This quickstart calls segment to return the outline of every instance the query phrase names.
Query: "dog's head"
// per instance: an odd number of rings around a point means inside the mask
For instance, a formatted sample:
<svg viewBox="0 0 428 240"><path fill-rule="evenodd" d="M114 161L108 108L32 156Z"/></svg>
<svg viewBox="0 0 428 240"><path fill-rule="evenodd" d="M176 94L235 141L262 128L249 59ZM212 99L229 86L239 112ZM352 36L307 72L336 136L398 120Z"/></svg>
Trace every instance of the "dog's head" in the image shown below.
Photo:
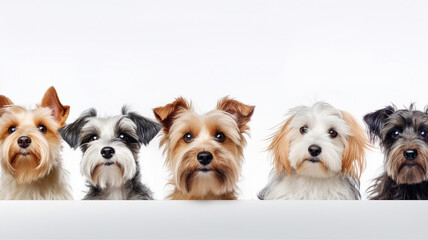
<svg viewBox="0 0 428 240"><path fill-rule="evenodd" d="M59 128L64 125L69 113L70 107L62 105L55 90L52 86L46 92L40 104L36 109L27 109L20 106L14 105L10 99L4 96L0 95L0 155L2 168L9 174L13 176L19 184L29 183L43 177L50 172L52 168L60 164L59 158L61 147L61 138L58 132Z"/></svg>
<svg viewBox="0 0 428 240"><path fill-rule="evenodd" d="M347 174L358 178L365 166L365 151L368 146L368 141L362 128L354 118L348 113L337 109L326 103L319 102L310 107L304 106L297 107L291 110L288 114L288 118L276 133L272 136L271 143L268 149L273 156L275 168L278 174L290 174L293 170L298 174L314 177L325 177L335 175L340 173Z"/></svg>
<svg viewBox="0 0 428 240"><path fill-rule="evenodd" d="M249 129L247 125L254 111L254 107L246 105L235 100L226 97L219 101L216 109L203 115L196 114L188 102L181 98L165 106L154 109L155 116L163 124L163 136L161 143L167 156L166 163L173 174L171 183L182 191L193 196L201 197L211 194L218 195L233 191L235 187L239 177L243 155L243 149L246 144L244 133Z"/></svg>
<svg viewBox="0 0 428 240"><path fill-rule="evenodd" d="M83 153L83 157L81 163L81 172L88 180L93 185L102 188L109 186L120 186L132 178L136 175L138 154L142 145L147 145L157 134L162 127L157 123L141 116L134 112L129 112L125 106L122 111L122 115L110 117L97 117L96 109L91 109L85 112L74 122L66 126L60 130L61 135L66 142L75 150L79 146Z"/></svg>
<svg viewBox="0 0 428 240"><path fill-rule="evenodd" d="M382 149L385 154L385 170L390 177L400 184L415 184L427 180L428 176L428 116L427 111L424 112L416 110L412 104L409 109L403 109L399 110L394 106L389 106L366 115L364 119L368 127L370 136L373 142L378 140Z"/></svg>

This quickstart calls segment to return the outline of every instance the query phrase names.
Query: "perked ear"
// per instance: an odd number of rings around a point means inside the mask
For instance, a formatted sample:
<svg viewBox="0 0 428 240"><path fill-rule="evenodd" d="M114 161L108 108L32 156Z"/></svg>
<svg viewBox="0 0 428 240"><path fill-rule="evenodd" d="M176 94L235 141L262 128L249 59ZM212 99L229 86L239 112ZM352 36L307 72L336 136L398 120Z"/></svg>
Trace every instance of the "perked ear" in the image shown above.
<svg viewBox="0 0 428 240"><path fill-rule="evenodd" d="M255 106L249 106L228 97L224 97L219 101L217 105L217 109L220 110L227 112L232 115L233 115L236 121L241 132L244 132L250 128L246 125L250 120L254 112Z"/></svg>
<svg viewBox="0 0 428 240"><path fill-rule="evenodd" d="M96 110L92 108L82 113L80 117L74 122L70 124L67 125L59 130L59 132L61 136L64 140L71 148L76 149L79 145L79 137L83 127L86 123L88 119L89 118L98 116Z"/></svg>
<svg viewBox="0 0 428 240"><path fill-rule="evenodd" d="M343 153L342 168L342 173L359 179L366 166L366 152L370 147L369 141L363 128L357 121L355 118L345 111L340 111L342 112L342 116L345 121L350 128L351 134L348 138L346 147Z"/></svg>
<svg viewBox="0 0 428 240"><path fill-rule="evenodd" d="M56 121L60 124L61 127L64 126L69 114L70 110L70 106L65 105L67 106L62 105L59 99L56 91L54 87L52 85L45 93L43 99L42 97L41 107L47 107L51 109L52 111L52 115Z"/></svg>
<svg viewBox="0 0 428 240"><path fill-rule="evenodd" d="M13 102L7 97L3 95L0 95L0 117L3 113L4 108L10 105L13 105Z"/></svg>
<svg viewBox="0 0 428 240"><path fill-rule="evenodd" d="M184 98L180 97L173 102L163 107L160 107L153 109L154 114L156 118L163 126L165 132L168 133L171 126L172 126L175 116L181 112L182 111L187 110L191 110L191 104L187 102Z"/></svg>
<svg viewBox="0 0 428 240"><path fill-rule="evenodd" d="M290 174L291 170L291 166L289 158L290 147L289 136L288 136L291 130L290 124L295 116L291 116L290 118L286 120L285 124L271 137L271 142L268 148L273 157L275 170L278 175L282 173Z"/></svg>
<svg viewBox="0 0 428 240"><path fill-rule="evenodd" d="M139 139L137 140L142 144L147 145L158 133L161 129L162 128L160 124L155 122L140 115L134 112L128 112L128 110L126 106L125 105L122 109L122 114L124 115L135 123L137 127L137 134Z"/></svg>
<svg viewBox="0 0 428 240"><path fill-rule="evenodd" d="M364 121L366 124L368 128L369 135L372 142L375 142L376 139L380 137L380 132L384 125L388 117L396 111L394 106L388 106L384 108L368 114L363 117Z"/></svg>

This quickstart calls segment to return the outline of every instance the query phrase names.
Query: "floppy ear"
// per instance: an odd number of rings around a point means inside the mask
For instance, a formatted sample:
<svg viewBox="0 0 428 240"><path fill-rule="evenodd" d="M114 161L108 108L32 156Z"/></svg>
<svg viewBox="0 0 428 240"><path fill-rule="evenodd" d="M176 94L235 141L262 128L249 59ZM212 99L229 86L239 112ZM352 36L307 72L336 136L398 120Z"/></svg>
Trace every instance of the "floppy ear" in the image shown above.
<svg viewBox="0 0 428 240"><path fill-rule="evenodd" d="M249 106L228 97L224 97L219 101L217 105L217 109L220 110L227 112L234 116L235 119L241 132L244 132L250 128L246 125L250 120L254 112L255 106Z"/></svg>
<svg viewBox="0 0 428 240"><path fill-rule="evenodd" d="M181 112L182 111L187 110L191 110L191 104L188 103L184 98L180 97L173 102L163 107L160 107L153 109L154 114L156 118L163 126L165 132L168 133L171 126L172 126L175 116Z"/></svg>
<svg viewBox="0 0 428 240"><path fill-rule="evenodd" d="M359 179L366 166L366 152L370 147L368 139L365 132L363 128L357 121L357 120L348 113L342 110L342 116L345 121L350 128L351 134L347 140L347 145L343 153L342 168L342 173L351 175L351 176Z"/></svg>
<svg viewBox="0 0 428 240"><path fill-rule="evenodd" d="M277 174L285 173L290 174L291 166L289 158L290 146L289 138L289 134L291 130L290 124L294 117L295 116L291 116L290 118L286 120L285 124L271 137L272 140L268 148L268 152L269 150L273 156L274 160L274 166Z"/></svg>
<svg viewBox="0 0 428 240"><path fill-rule="evenodd" d="M92 108L82 113L81 116L72 123L67 125L59 130L59 132L61 136L64 140L71 148L76 149L79 145L79 137L83 127L86 123L88 119L89 118L98 116L96 110Z"/></svg>
<svg viewBox="0 0 428 240"><path fill-rule="evenodd" d="M56 91L54 87L52 85L45 93L43 99L42 97L41 107L47 107L51 109L52 111L52 115L56 121L60 124L61 127L64 126L69 114L70 108L70 106L65 105L62 105L59 99Z"/></svg>
<svg viewBox="0 0 428 240"><path fill-rule="evenodd" d="M0 95L0 116L2 115L5 108L10 105L13 105L13 102L7 97L3 95Z"/></svg>
<svg viewBox="0 0 428 240"><path fill-rule="evenodd" d="M134 112L128 112L127 108L125 105L122 109L122 114L124 115L135 123L137 127L137 134L139 139L137 140L142 144L147 145L158 133L161 129L161 125L158 123L144 117Z"/></svg>
<svg viewBox="0 0 428 240"><path fill-rule="evenodd" d="M396 111L394 107L392 106L388 106L384 108L368 114L364 116L364 121L367 125L370 138L370 139L373 143L378 138L380 138L380 132L384 125L388 117Z"/></svg>

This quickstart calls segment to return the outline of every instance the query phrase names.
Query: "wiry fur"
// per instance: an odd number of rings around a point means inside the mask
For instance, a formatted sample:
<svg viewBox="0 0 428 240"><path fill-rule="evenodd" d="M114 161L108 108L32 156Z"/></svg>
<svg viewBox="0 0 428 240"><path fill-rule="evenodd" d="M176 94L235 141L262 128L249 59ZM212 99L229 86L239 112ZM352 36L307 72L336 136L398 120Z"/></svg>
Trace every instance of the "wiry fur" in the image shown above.
<svg viewBox="0 0 428 240"><path fill-rule="evenodd" d="M0 158L3 171L1 178L0 199L19 200L67 200L72 199L71 188L68 182L68 172L62 168L61 149L61 138L58 132L59 127L64 125L69 113L69 106L64 106L60 103L57 95L55 89L52 87L47 90L40 105L34 109L27 109L23 107L15 105L9 99L4 96L0 96ZM22 137L27 137L31 139L31 143L27 148L23 148L18 145L18 139ZM47 131L40 131L39 126L45 126ZM12 132L9 130L13 127L16 131Z"/></svg>
<svg viewBox="0 0 428 240"><path fill-rule="evenodd" d="M364 119L367 125L371 139L374 143L379 141L381 149L385 155L384 162L385 172L375 179L373 184L368 190L371 200L428 200L428 136L422 136L423 132L428 133L428 116L427 111L424 112L416 110L413 104L407 109L398 110L395 106L389 106L366 115ZM404 157L404 152L410 149L415 150L418 152L416 159L409 160Z"/></svg>
<svg viewBox="0 0 428 240"><path fill-rule="evenodd" d="M243 150L246 144L245 133L249 130L248 123L254 111L254 107L245 105L235 100L226 97L218 102L217 109L202 115L196 114L188 102L181 98L168 105L154 109L155 116L163 124L163 133L160 145L164 148L166 156L166 164L171 173L171 178L169 183L175 188L168 198L174 200L236 200L236 185L239 179L243 157ZM201 152L210 152L213 156L212 162L205 167L197 161L197 155ZM182 139L186 133L192 134L194 138L189 144ZM219 133L224 134L225 138L223 143L214 137Z"/></svg>
<svg viewBox="0 0 428 240"><path fill-rule="evenodd" d="M152 199L152 193L146 186L141 183L138 160L138 154L142 145L146 145L154 138L161 128L159 124L143 117L133 112L129 112L125 106L122 111L122 115L104 118L98 117L95 110L91 109L85 112L73 123L68 125L60 130L61 134L67 143L74 149L80 147L83 153L81 164L81 172L87 178L89 190L84 200L148 200ZM101 152L104 147L111 147L115 152L112 158L108 159L102 156ZM119 138L121 135L126 136L124 139ZM96 139L90 139L96 136Z"/></svg>
<svg viewBox="0 0 428 240"><path fill-rule="evenodd" d="M304 200L351 200L360 199L359 186L359 178L365 166L365 151L368 147L368 141L363 129L349 113L338 110L326 103L319 102L310 107L302 106L292 109L288 114L287 120L273 136L268 150L272 154L274 162L274 169L271 174L268 185L259 194L259 198L263 200L283 199ZM309 154L309 147L314 145L322 148L319 156L314 157ZM333 137L328 133L332 130L338 133ZM302 127L307 127L306 132L301 132Z"/></svg>

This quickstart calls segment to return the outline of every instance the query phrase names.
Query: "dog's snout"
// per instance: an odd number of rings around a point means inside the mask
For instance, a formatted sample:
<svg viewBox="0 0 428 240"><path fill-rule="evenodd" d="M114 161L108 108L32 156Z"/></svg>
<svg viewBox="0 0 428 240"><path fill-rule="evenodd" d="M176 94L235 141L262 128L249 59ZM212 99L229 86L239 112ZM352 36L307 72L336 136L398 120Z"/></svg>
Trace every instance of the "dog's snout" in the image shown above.
<svg viewBox="0 0 428 240"><path fill-rule="evenodd" d="M18 141L18 145L22 148L27 148L31 143L31 138L30 138L26 136L23 136L19 138Z"/></svg>
<svg viewBox="0 0 428 240"><path fill-rule="evenodd" d="M101 154L105 159L109 159L112 158L113 154L114 156L115 150L113 148L109 147L105 147L101 150Z"/></svg>
<svg viewBox="0 0 428 240"><path fill-rule="evenodd" d="M311 156L315 157L321 154L322 148L320 146L316 145L311 145L308 149L309 152Z"/></svg>
<svg viewBox="0 0 428 240"><path fill-rule="evenodd" d="M405 150L403 154L404 154L405 159L409 160L413 160L416 159L417 155L418 155L418 151L415 149L409 149Z"/></svg>
<svg viewBox="0 0 428 240"><path fill-rule="evenodd" d="M209 152L200 152L197 156L198 161L203 165L205 166L209 164L210 164L213 159L213 155Z"/></svg>

